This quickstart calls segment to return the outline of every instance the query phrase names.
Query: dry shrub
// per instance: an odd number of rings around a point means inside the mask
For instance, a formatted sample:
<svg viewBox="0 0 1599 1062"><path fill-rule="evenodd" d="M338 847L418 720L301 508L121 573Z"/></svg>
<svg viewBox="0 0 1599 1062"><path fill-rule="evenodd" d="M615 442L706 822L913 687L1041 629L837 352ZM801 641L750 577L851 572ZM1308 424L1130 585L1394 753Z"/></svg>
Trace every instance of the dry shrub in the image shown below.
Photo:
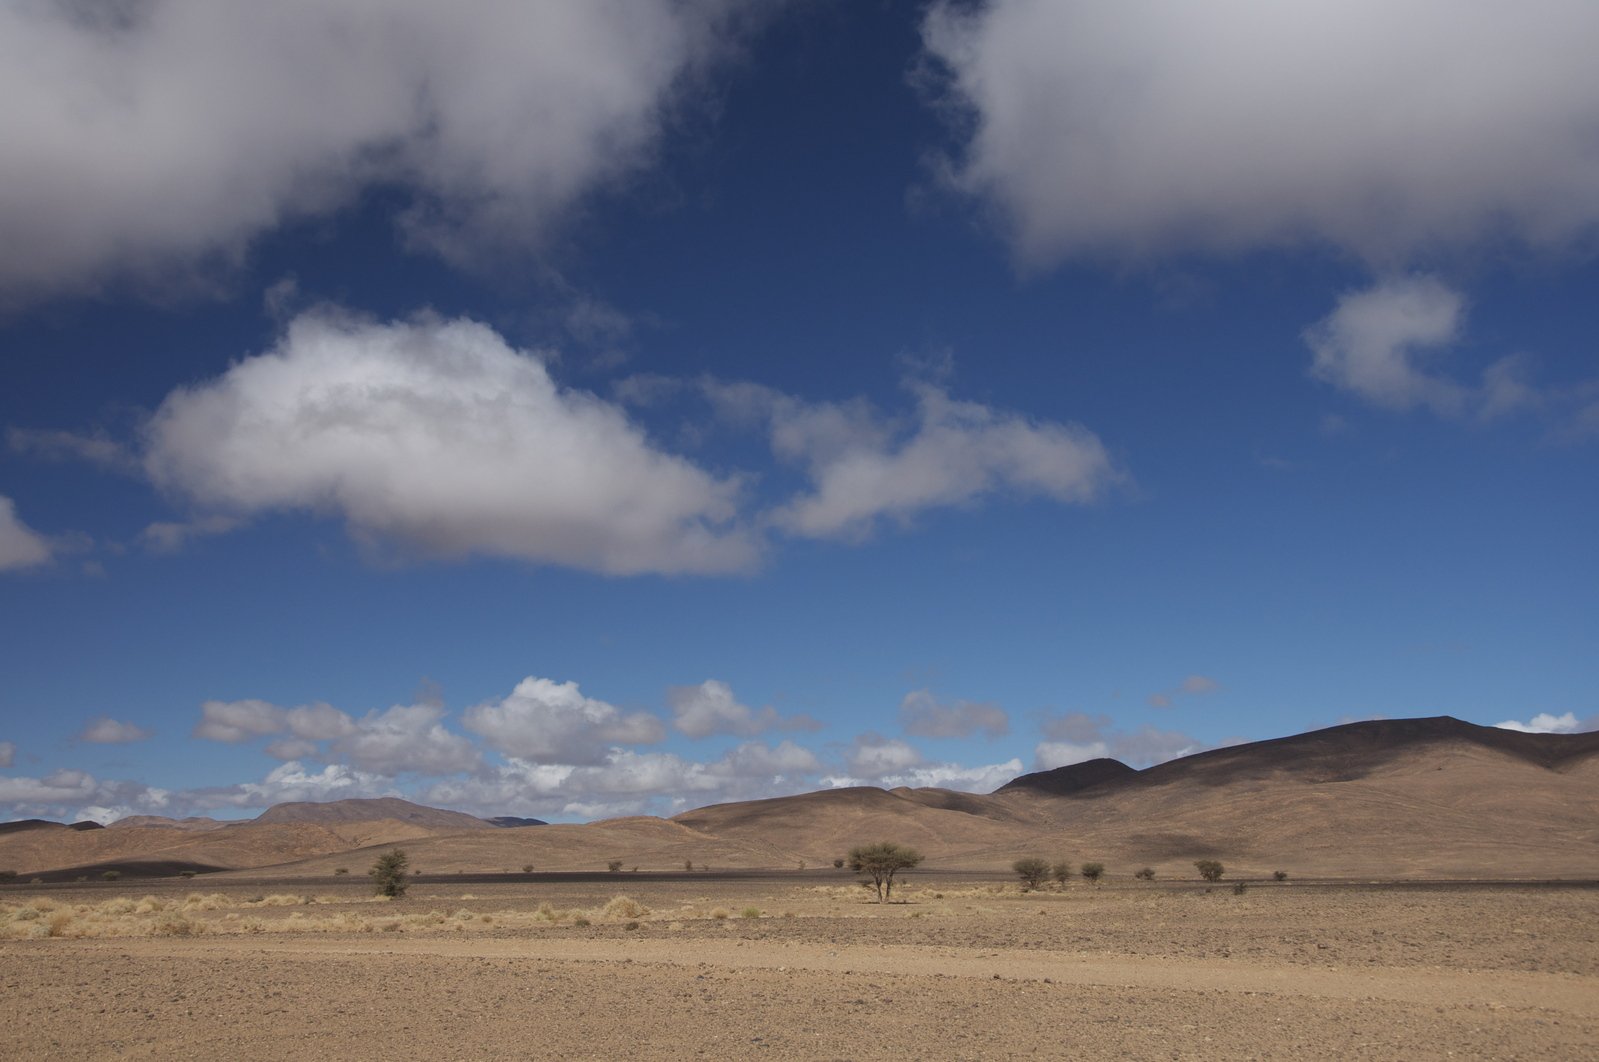
<svg viewBox="0 0 1599 1062"><path fill-rule="evenodd" d="M263 906L301 906L306 905L310 902L308 898L300 895L284 894L271 894L256 902Z"/></svg>
<svg viewBox="0 0 1599 1062"><path fill-rule="evenodd" d="M199 910L206 911L223 909L233 906L232 902L224 894L212 892L208 894L190 893L183 902L183 908L189 910Z"/></svg>
<svg viewBox="0 0 1599 1062"><path fill-rule="evenodd" d="M650 913L650 909L626 896L619 895L614 897L599 910L598 917L608 920L634 919Z"/></svg>
<svg viewBox="0 0 1599 1062"><path fill-rule="evenodd" d="M154 921L151 927L151 934L155 936L189 936L198 934L200 930L199 925L176 913L168 913Z"/></svg>
<svg viewBox="0 0 1599 1062"><path fill-rule="evenodd" d="M724 920L730 917L730 912L724 908L718 907L711 910L710 917L716 920Z"/></svg>

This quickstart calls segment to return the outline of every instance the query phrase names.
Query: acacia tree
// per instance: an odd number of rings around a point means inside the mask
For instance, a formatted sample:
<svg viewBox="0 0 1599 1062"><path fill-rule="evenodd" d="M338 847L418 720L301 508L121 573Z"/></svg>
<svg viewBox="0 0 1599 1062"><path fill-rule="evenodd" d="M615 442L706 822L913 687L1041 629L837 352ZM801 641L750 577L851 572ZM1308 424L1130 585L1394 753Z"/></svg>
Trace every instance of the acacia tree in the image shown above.
<svg viewBox="0 0 1599 1062"><path fill-rule="evenodd" d="M406 872L408 860L403 850L394 849L380 856L369 871L369 876L373 879L375 891L380 895L396 898L403 897L407 887Z"/></svg>
<svg viewBox="0 0 1599 1062"><path fill-rule="evenodd" d="M1020 878L1025 890L1038 890L1050 872L1050 865L1046 860L1036 857L1027 857L1014 861L1013 870Z"/></svg>
<svg viewBox="0 0 1599 1062"><path fill-rule="evenodd" d="M923 861L923 856L913 848L885 841L853 848L848 855L848 864L851 871L867 875L876 893L878 903L886 902L891 893L894 878L898 871L915 867Z"/></svg>
<svg viewBox="0 0 1599 1062"><path fill-rule="evenodd" d="M1204 880L1208 882L1215 882L1221 880L1224 872L1223 864L1218 861L1210 859L1202 859L1195 862L1194 865Z"/></svg>

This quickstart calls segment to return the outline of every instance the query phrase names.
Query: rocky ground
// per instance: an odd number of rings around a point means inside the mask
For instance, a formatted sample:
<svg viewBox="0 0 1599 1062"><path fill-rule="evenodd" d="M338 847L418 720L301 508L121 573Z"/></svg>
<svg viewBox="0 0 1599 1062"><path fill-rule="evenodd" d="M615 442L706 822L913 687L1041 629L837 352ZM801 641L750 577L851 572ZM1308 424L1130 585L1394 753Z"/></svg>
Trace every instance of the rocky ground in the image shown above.
<svg viewBox="0 0 1599 1062"><path fill-rule="evenodd" d="M877 906L843 876L810 874L758 881L685 876L679 881L429 883L395 903L373 902L361 881L332 881L290 892L263 893L252 883L0 888L0 1056L80 1058L601 1058L881 1058L1159 1057L1590 1058L1599 1042L1599 887L1253 884L1243 893L1185 883L1091 886L1025 894L998 879L913 878L901 903Z"/></svg>

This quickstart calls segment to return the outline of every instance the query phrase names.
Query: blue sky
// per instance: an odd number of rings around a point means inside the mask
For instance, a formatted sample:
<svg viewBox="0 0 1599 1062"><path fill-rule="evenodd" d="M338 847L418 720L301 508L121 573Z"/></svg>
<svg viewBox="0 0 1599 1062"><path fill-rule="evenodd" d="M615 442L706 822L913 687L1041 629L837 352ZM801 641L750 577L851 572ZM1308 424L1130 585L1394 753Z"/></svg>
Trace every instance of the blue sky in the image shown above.
<svg viewBox="0 0 1599 1062"><path fill-rule="evenodd" d="M18 4L0 18L0 815L110 819L129 814L245 816L278 801L392 794L477 812L580 820L857 783L991 789L1018 773L1108 754L1136 764L1361 718L1438 714L1561 732L1597 725L1599 447L1599 77L1587 53L1599 13L1582 2L1470 8L1448 3L745 3L483 4L465 14L422 2L251 5L151 0L134 5Z"/></svg>

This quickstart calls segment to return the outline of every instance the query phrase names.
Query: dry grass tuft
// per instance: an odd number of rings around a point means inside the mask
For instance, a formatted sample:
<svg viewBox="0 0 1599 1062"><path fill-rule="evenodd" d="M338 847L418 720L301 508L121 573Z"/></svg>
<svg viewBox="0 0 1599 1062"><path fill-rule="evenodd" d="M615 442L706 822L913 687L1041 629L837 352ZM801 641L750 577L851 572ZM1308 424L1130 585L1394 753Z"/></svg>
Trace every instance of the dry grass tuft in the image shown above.
<svg viewBox="0 0 1599 1062"><path fill-rule="evenodd" d="M649 914L650 909L626 896L619 895L614 897L595 913L595 917L609 921L633 919Z"/></svg>

